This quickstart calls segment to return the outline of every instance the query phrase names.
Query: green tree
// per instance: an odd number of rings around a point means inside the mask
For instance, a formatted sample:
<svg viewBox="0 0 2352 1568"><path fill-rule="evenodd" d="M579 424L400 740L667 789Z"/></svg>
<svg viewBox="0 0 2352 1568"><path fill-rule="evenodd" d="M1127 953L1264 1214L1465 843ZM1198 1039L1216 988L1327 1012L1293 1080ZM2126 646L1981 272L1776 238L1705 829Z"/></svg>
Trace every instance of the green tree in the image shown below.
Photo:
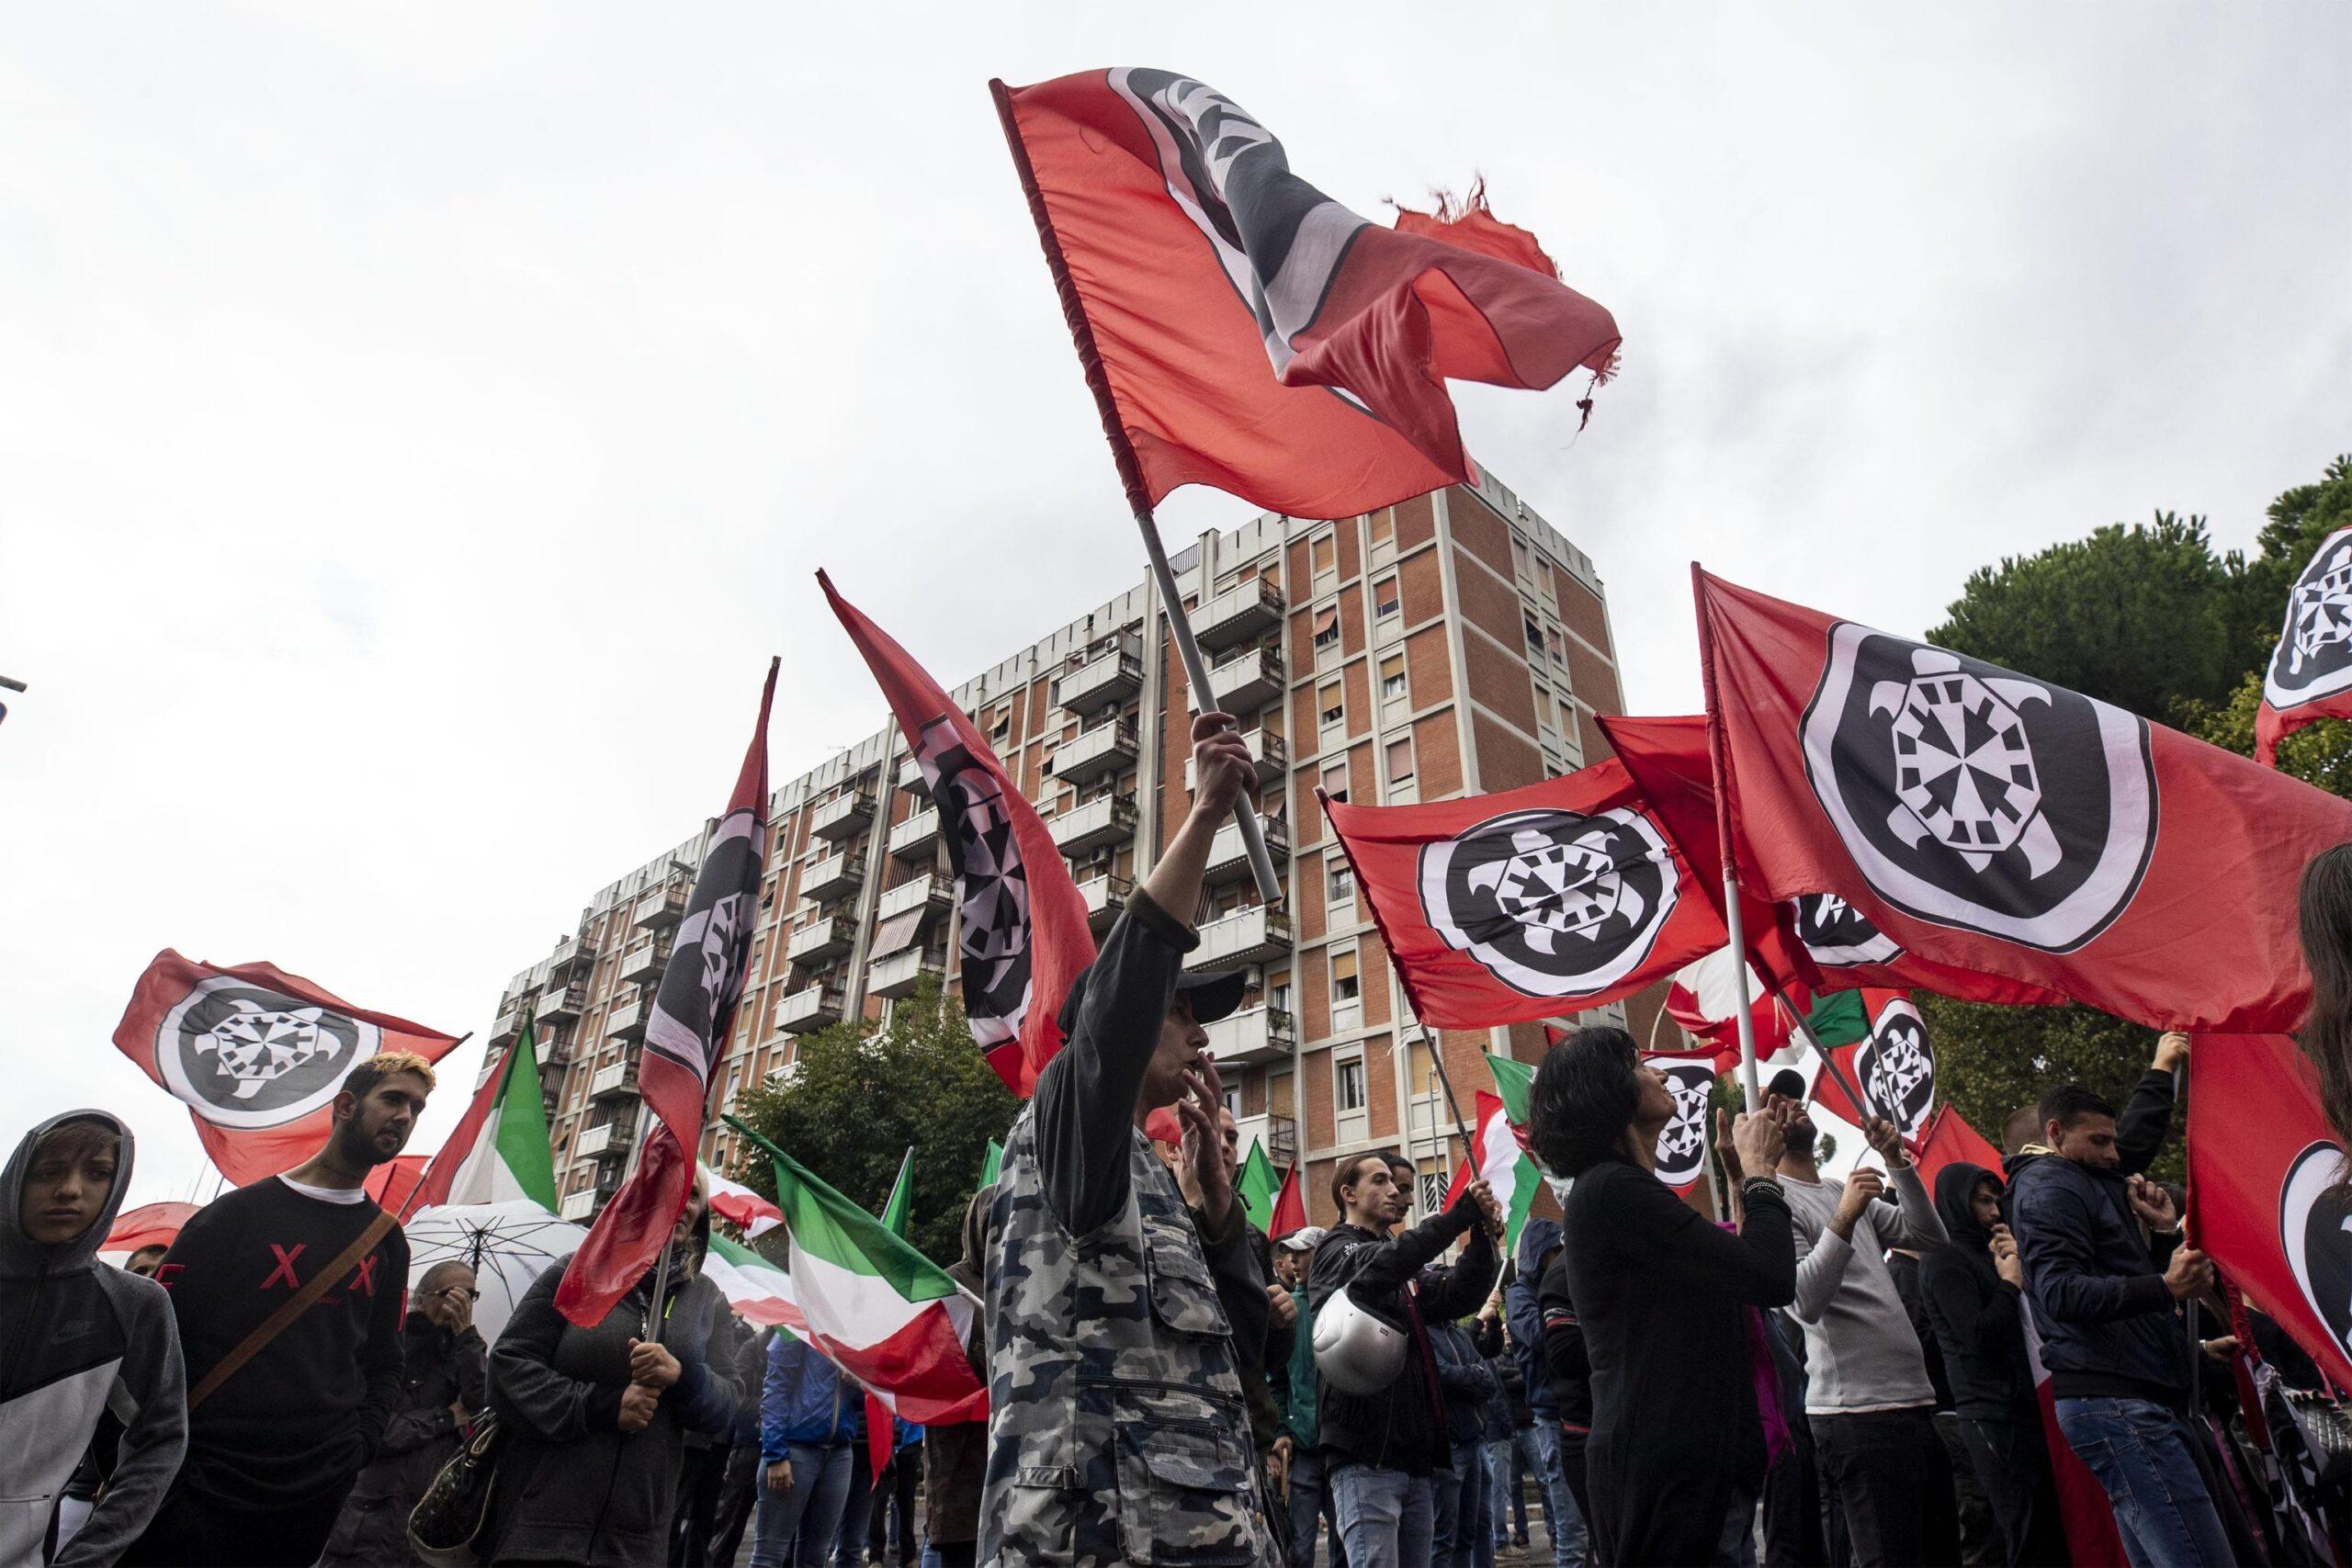
<svg viewBox="0 0 2352 1568"><path fill-rule="evenodd" d="M2277 756L2278 770L2341 795L2352 796L2352 722L2323 718L2281 739ZM2185 704L2176 716L2186 730L2211 743L2249 757L2254 755L2256 716L2262 694L2264 672L2258 669L2245 677L2223 706L2211 707L2201 704Z"/></svg>
<svg viewBox="0 0 2352 1568"><path fill-rule="evenodd" d="M1999 1145L2005 1121L2017 1107L2033 1104L2050 1089L2067 1082L2082 1083L2120 1108L2152 1061L2160 1032L2086 1007L1999 1007L1954 1000L1923 992L1914 992L1933 1043L1939 1094L1989 1141ZM2177 1121L2172 1136L2151 1173L2160 1179L2179 1179L2183 1162Z"/></svg>
<svg viewBox="0 0 2352 1568"><path fill-rule="evenodd" d="M796 1069L787 1081L744 1096L740 1117L828 1183L869 1210L877 1212L891 1189L907 1147L914 1147L910 1240L934 1261L952 1262L961 1254L960 1227L989 1139L1002 1139L1022 1105L982 1058L971 1037L960 1004L928 978L916 995L899 1003L887 1028L852 1021L802 1037ZM774 1177L766 1159L754 1156L736 1177L765 1196L774 1197Z"/></svg>

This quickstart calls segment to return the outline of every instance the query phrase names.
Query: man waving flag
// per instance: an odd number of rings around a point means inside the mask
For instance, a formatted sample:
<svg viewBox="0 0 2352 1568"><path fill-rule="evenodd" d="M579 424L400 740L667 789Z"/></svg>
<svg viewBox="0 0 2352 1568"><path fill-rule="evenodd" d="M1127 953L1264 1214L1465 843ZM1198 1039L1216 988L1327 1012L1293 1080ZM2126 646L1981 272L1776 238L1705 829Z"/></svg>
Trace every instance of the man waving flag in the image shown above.
<svg viewBox="0 0 2352 1568"><path fill-rule="evenodd" d="M601 1211L558 1287L555 1304L571 1323L584 1327L597 1325L660 1257L688 1200L703 1127L710 1069L729 1032L745 977L767 849L767 728L779 661L771 660L753 736L725 814L712 833L653 1001L639 1066L639 1087L655 1119L633 1172Z"/></svg>

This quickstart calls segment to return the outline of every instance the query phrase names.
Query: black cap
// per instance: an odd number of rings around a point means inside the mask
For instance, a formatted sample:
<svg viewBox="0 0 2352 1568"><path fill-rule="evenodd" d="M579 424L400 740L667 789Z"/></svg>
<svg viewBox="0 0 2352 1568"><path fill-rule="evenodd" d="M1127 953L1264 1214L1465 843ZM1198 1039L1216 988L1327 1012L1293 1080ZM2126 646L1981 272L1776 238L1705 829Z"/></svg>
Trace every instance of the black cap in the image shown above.
<svg viewBox="0 0 2352 1568"><path fill-rule="evenodd" d="M1194 1021L1205 1025L1230 1016L1238 1008L1250 981L1246 970L1187 972L1180 976L1175 987L1176 994L1188 998ZM1094 967L1091 965L1075 976L1057 1018L1058 1026L1066 1038L1074 1026Z"/></svg>
<svg viewBox="0 0 2352 1568"><path fill-rule="evenodd" d="M1806 1085L1802 1074L1792 1068L1785 1067L1775 1073L1766 1086L1767 1093L1803 1102L1806 1096Z"/></svg>

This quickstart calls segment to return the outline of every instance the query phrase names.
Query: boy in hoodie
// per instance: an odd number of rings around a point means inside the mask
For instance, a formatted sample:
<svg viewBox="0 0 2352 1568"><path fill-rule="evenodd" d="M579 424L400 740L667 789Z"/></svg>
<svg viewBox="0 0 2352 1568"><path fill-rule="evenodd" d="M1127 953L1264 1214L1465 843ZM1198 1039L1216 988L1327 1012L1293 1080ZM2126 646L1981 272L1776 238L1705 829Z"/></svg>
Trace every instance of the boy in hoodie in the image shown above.
<svg viewBox="0 0 2352 1568"><path fill-rule="evenodd" d="M1548 1218L1532 1217L1524 1224L1517 1253L1514 1276L1503 1294L1510 1352L1519 1364L1534 1423L1513 1433L1522 1461L1538 1479L1555 1568L1580 1568L1587 1559L1589 1542L1585 1524L1566 1483L1562 1463L1563 1410L1554 1391L1544 1353L1544 1318L1540 1292L1545 1275L1563 1252L1560 1224Z"/></svg>
<svg viewBox="0 0 2352 1568"><path fill-rule="evenodd" d="M40 1563L58 1495L108 1411L123 1425L111 1474L92 1511L53 1559L59 1564L107 1564L144 1529L166 1494L187 1443L185 1382L179 1341L166 1293L150 1280L100 1265L96 1258L129 1187L134 1144L129 1127L107 1112L85 1111L51 1118L25 1135L0 1175L0 1566L30 1568Z"/></svg>

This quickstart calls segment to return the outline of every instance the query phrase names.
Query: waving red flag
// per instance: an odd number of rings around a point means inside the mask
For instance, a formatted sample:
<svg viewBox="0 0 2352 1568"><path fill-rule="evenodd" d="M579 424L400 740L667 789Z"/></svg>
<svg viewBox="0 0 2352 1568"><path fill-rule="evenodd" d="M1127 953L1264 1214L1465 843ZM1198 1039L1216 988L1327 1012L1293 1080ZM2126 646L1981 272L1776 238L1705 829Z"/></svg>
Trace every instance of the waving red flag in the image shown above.
<svg viewBox="0 0 2352 1568"><path fill-rule="evenodd" d="M1093 70L1024 87L989 85L1090 382L1116 412L1110 434L1132 505L1140 512L1184 483L1205 483L1294 517L1350 517L1472 477L1444 378L1546 388L1580 365L1604 376L1620 339L1610 312L1564 285L1532 235L1494 220L1476 195L1464 212L1402 216L1393 230L1368 222L1291 173L1283 143L1231 100L1201 83L1164 70Z"/></svg>
<svg viewBox="0 0 2352 1568"><path fill-rule="evenodd" d="M1932 1193L1938 1173L1954 1161L1973 1164L2000 1177L2004 1170L2002 1153L1981 1134L1949 1103L1939 1106L1929 1116L1926 1127L1913 1143L1913 1156L1923 1182Z"/></svg>
<svg viewBox="0 0 2352 1568"><path fill-rule="evenodd" d="M771 660L755 728L725 812L713 830L653 999L638 1066L639 1088L654 1119L633 1171L601 1210L559 1284L554 1304L571 1322L584 1327L599 1324L662 1254L688 1200L704 1122L711 1067L729 1033L747 973L768 845L767 728L780 660Z"/></svg>
<svg viewBox="0 0 2352 1568"><path fill-rule="evenodd" d="M383 1013L354 1008L324 988L266 963L217 967L165 950L150 961L113 1035L114 1044L156 1084L186 1105L212 1163L235 1185L246 1185L295 1168L322 1147L332 1129L334 1100L345 1075L362 1061L382 1052L411 1052L435 1062L457 1045L458 1039Z"/></svg>
<svg viewBox="0 0 2352 1568"><path fill-rule="evenodd" d="M2263 765L2275 767L2277 743L2287 735L2323 717L2352 718L2352 525L2332 532L2310 558L2291 589L2280 636L2267 671L2256 720L2256 757Z"/></svg>
<svg viewBox="0 0 2352 1568"><path fill-rule="evenodd" d="M975 1041L1006 1085L1025 1099L1064 1042L1056 1018L1073 979L1096 955L1084 900L1046 827L967 714L897 642L837 593L825 572L817 576L829 602L874 675L918 762L940 818L956 882L963 1006Z"/></svg>
<svg viewBox="0 0 2352 1568"><path fill-rule="evenodd" d="M1419 1020L1437 1028L1471 1028L1539 1020L1627 996L1724 945L1724 925L1622 764L1609 760L1560 778L1498 794L1428 804L1382 807L1323 801Z"/></svg>
<svg viewBox="0 0 2352 1568"><path fill-rule="evenodd" d="M1276 1241L1306 1227L1307 1220L1299 1182L1299 1167L1295 1163L1286 1169L1273 1202L1268 1231L1270 1239Z"/></svg>
<svg viewBox="0 0 2352 1568"><path fill-rule="evenodd" d="M1906 993L1869 987L1860 993L1869 1031L1861 1039L1833 1047L1828 1055L1844 1077L1825 1071L1813 1083L1813 1099L1859 1128L1872 1114L1893 1120L1907 1142L1925 1137L1937 1105L1936 1062L1924 1019ZM1867 1103L1857 1107L1845 1087L1850 1083Z"/></svg>
<svg viewBox="0 0 2352 1568"><path fill-rule="evenodd" d="M1900 951L1957 973L2025 983L2158 1028L2275 1030L2300 1024L2310 989L2294 928L2298 881L2307 860L2352 836L2352 803L2101 702L1964 656L1830 617L1695 572L1704 660L1712 672L1743 882L1775 901L1835 893ZM1922 983L1969 999L2008 1000L1945 978Z"/></svg>

